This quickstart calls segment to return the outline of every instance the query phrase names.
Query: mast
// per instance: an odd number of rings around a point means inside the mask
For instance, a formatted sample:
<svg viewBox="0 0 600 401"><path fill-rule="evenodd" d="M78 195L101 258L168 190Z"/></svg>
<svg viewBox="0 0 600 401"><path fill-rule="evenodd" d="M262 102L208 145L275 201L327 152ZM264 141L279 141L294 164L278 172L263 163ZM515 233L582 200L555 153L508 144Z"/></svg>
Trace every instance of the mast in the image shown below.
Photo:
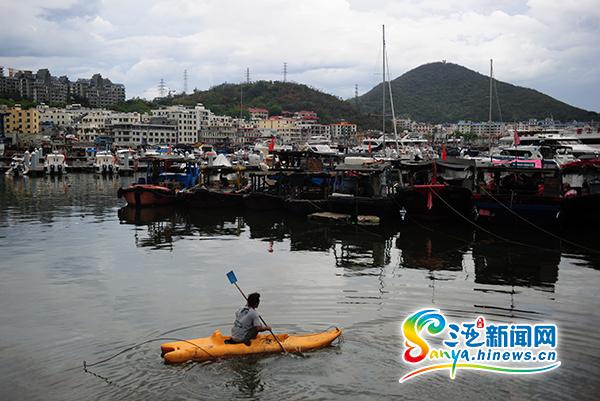
<svg viewBox="0 0 600 401"><path fill-rule="evenodd" d="M490 59L490 68L489 91L489 105L488 124L489 146L490 158L490 162L492 159L492 134L491 130L492 120L492 98L493 76L493 59Z"/></svg>
<svg viewBox="0 0 600 401"><path fill-rule="evenodd" d="M382 77L382 124L383 142L383 146L384 152L386 146L385 139L386 141L385 128L385 101L386 95L385 97L386 87L386 70L385 66L386 62L385 53L385 25L382 25L382 39L383 43L382 60L383 60L382 65L383 72Z"/></svg>
<svg viewBox="0 0 600 401"><path fill-rule="evenodd" d="M389 71L390 70L389 65L388 59L386 53L386 62L388 78L388 82L389 94L391 109L393 127L396 149L396 151L399 152L399 144L398 140L397 127L395 113L393 97L391 83L391 79Z"/></svg>

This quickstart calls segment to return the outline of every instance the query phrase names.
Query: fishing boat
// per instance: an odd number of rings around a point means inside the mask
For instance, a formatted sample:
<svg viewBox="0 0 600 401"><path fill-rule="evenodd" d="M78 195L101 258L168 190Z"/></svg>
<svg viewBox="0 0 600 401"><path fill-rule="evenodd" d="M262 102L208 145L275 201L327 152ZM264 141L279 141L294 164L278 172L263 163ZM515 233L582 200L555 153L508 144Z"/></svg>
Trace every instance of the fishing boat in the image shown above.
<svg viewBox="0 0 600 401"><path fill-rule="evenodd" d="M44 167L46 174L51 175L61 175L66 174L67 170L66 158L64 154L61 154L57 152L54 152L47 155Z"/></svg>
<svg viewBox="0 0 600 401"><path fill-rule="evenodd" d="M231 188L216 188L194 187L187 190L179 192L178 197L185 205L196 208L204 208L208 209L221 208L234 208L243 206L244 202L244 191Z"/></svg>
<svg viewBox="0 0 600 401"><path fill-rule="evenodd" d="M244 196L244 206L249 209L256 210L274 210L283 209L285 205L284 201L285 197L282 181L284 178L284 174L261 172L250 173L250 180L249 193Z"/></svg>
<svg viewBox="0 0 600 401"><path fill-rule="evenodd" d="M478 168L476 180L476 187L472 198L476 208L478 221L499 224L520 224L531 222L538 224L548 225L557 224L562 201L562 187L560 171L558 168L543 168L496 166Z"/></svg>
<svg viewBox="0 0 600 401"><path fill-rule="evenodd" d="M562 203L559 217L561 224L575 226L592 225L597 226L600 222L600 159L592 159L573 162L562 167L562 174L564 197Z"/></svg>
<svg viewBox="0 0 600 401"><path fill-rule="evenodd" d="M117 195L119 198L124 197L129 206L140 207L151 207L162 206L172 204L177 200L177 193L181 190L196 185L200 174L199 166L195 163L184 158L171 156L158 156L150 159L151 162L147 171L147 179L141 178L139 182L126 188L119 188Z"/></svg>
<svg viewBox="0 0 600 401"><path fill-rule="evenodd" d="M117 160L113 154L109 151L97 151L94 162L94 170L96 174L107 175L111 176L119 173L119 165Z"/></svg>
<svg viewBox="0 0 600 401"><path fill-rule="evenodd" d="M450 160L438 160L434 162L403 162L398 165L400 186L396 190L395 198L397 203L405 212L408 218L423 219L423 220L470 219L474 218L474 211L472 199L472 190L475 171L475 162L453 158Z"/></svg>
<svg viewBox="0 0 600 401"><path fill-rule="evenodd" d="M276 353L282 352L282 347L289 353L307 352L327 347L343 333L340 329L336 328L325 332L310 334L276 334L277 339L271 334L259 334L256 339L251 340L250 345L240 344L226 344L225 341L230 339L230 336L224 336L218 329L209 337L166 343L161 345L161 355L166 363L171 364L183 363L190 361L205 361L231 357L241 357L250 355Z"/></svg>
<svg viewBox="0 0 600 401"><path fill-rule="evenodd" d="M327 198L327 211L351 215L355 217L359 215L372 215L382 218L399 215L399 208L394 198L388 177L391 171L390 164L368 158L346 157L344 164L336 165L332 186L332 193Z"/></svg>
<svg viewBox="0 0 600 401"><path fill-rule="evenodd" d="M286 209L293 213L301 215L306 215L327 210L327 198L330 191L330 181L331 177L329 173L319 171L317 172L303 172L293 173L287 176L287 183L288 189L285 204Z"/></svg>

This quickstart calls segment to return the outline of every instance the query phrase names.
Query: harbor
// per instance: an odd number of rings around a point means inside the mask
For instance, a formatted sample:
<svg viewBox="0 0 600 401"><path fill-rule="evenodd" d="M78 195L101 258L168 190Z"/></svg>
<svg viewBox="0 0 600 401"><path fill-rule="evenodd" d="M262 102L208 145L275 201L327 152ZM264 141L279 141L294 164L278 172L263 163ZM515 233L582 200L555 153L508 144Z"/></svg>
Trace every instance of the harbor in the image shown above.
<svg viewBox="0 0 600 401"><path fill-rule="evenodd" d="M33 398L56 399L284 399L302 394L310 398L379 398L436 396L440 391L457 400L472 385L491 400L515 391L525 398L566 399L577 386L580 399L593 399L598 361L590 350L599 346L596 336L586 336L582 347L581 334L594 330L599 321L597 284L600 267L599 256L530 228L496 227L492 235L468 225L449 225L428 221L383 221L378 226L323 224L283 210L211 209L177 207L131 208L115 194L141 177L96 177L92 174L69 174L65 177L0 179L0 231L3 260L0 275L1 328L0 343L4 358L12 363L0 366L3 379L12 384L3 390L7 399ZM555 321L561 328L560 353L565 368L539 377L524 375L504 380L492 375L464 372L452 382L440 375L434 390L423 380L411 386L397 386L397 380L408 368L398 360L403 348L399 325L409 312L424 305L438 306L464 318L484 314L497 321ZM246 286L262 292L261 312L277 332L320 332L334 324L344 329L344 343L300 357L279 355L168 367L159 356L159 341L140 345L90 370L94 375L82 371L81 361L96 362L145 341L163 337L190 338L228 329L240 295L226 282L225 273L233 268ZM576 229L558 233L575 244L597 250L595 230Z"/></svg>
<svg viewBox="0 0 600 401"><path fill-rule="evenodd" d="M241 2L151 0L146 2L13 2L0 5L4 50L0 55L0 349L0 400L255 401L305 400L584 401L599 399L600 299L600 84L599 59L600 15L595 2L485 1L365 1Z"/></svg>

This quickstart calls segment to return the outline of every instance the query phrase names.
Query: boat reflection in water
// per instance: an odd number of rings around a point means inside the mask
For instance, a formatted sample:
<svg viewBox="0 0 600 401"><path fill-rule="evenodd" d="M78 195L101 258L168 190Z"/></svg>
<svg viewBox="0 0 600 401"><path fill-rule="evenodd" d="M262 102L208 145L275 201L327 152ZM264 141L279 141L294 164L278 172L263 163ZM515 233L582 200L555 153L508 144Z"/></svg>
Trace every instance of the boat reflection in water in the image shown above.
<svg viewBox="0 0 600 401"><path fill-rule="evenodd" d="M474 242L472 251L475 268L475 283L497 285L505 285L531 287L540 290L553 292L558 278L558 268L561 258L560 244L551 238L540 236L539 232L522 229L517 235L512 229L511 240L530 245L524 246L503 242L496 238L487 237L483 234L479 236L479 241Z"/></svg>
<svg viewBox="0 0 600 401"><path fill-rule="evenodd" d="M473 230L464 226L457 226L451 233L448 228L435 225L431 226L417 225L408 225L403 228L396 241L396 247L402 251L402 266L406 268L417 269L424 269L432 271L442 270L451 271L459 271L463 270L463 257L465 253L469 251L473 238Z"/></svg>
<svg viewBox="0 0 600 401"><path fill-rule="evenodd" d="M429 278L433 280L454 280L457 274L449 276L434 273L445 271L469 275L474 268L474 283L485 285L520 286L546 291L554 291L554 286L558 279L558 268L561 258L561 244L541 232L531 232L522 228L517 235L514 230L496 231L498 235L513 242L506 242L501 239L465 226L451 228L434 225L412 224L390 224L377 226L331 225L310 222L302 216L291 215L282 211L222 210L208 212L200 209L177 210L170 207L164 208L138 209L125 207L119 210L119 217L122 223L135 225L135 242L137 246L172 249L176 240L192 237L221 238L246 236L250 239L266 242L265 249L272 253L274 242L289 244L289 250L293 252L329 252L335 260L336 267L344 268L344 274L378 274L368 269L390 266L430 271ZM588 257L590 267L597 268L598 260ZM142 234L144 225L148 233Z"/></svg>

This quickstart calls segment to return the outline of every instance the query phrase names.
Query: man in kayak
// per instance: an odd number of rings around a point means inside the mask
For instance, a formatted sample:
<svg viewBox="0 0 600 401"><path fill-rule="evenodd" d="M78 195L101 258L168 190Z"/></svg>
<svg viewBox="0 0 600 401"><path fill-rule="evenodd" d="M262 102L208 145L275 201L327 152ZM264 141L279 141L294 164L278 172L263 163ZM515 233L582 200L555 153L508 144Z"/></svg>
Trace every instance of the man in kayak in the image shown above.
<svg viewBox="0 0 600 401"><path fill-rule="evenodd" d="M239 309L236 313L236 319L231 331L231 339L226 340L225 343L230 344L244 343L249 346L250 344L250 340L257 337L258 332L267 331L272 329L268 326L264 326L256 309L260 302L260 294L256 293L251 293L247 299L247 305Z"/></svg>

